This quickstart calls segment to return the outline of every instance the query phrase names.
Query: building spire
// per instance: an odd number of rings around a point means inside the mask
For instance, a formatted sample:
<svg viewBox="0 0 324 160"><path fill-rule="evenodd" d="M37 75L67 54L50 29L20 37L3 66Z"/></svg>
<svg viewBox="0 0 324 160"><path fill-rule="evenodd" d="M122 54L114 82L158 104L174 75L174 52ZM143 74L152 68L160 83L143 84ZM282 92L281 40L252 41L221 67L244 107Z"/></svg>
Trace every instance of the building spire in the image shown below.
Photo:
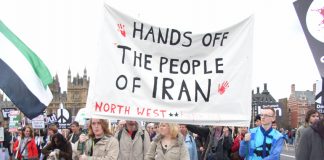
<svg viewBox="0 0 324 160"><path fill-rule="evenodd" d="M68 82L71 82L71 71L69 66L68 75Z"/></svg>

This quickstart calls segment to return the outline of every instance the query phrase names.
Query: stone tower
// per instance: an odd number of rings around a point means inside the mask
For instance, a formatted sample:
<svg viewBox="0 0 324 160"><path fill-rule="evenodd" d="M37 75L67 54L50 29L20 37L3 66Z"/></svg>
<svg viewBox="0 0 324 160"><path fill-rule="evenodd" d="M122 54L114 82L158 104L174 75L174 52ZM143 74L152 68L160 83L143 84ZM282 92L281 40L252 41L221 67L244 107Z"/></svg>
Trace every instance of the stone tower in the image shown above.
<svg viewBox="0 0 324 160"><path fill-rule="evenodd" d="M67 78L67 91L62 92L61 94L61 89L59 79L57 73L53 79L53 83L49 85L51 91L53 95L53 99L51 103L49 105L47 109L47 114L56 113L60 106L60 103L62 103L65 109L69 110L71 116L76 116L77 113L79 109L85 107L86 104L88 91L89 87L90 79L87 75L87 71L88 70L84 69L84 73L82 77L81 78L77 72L77 76L72 78L71 74L71 70L69 68Z"/></svg>
<svg viewBox="0 0 324 160"><path fill-rule="evenodd" d="M47 114L56 113L57 109L58 109L61 102L62 102L62 103L66 101L66 97L63 96L63 94L61 94L61 89L59 79L57 73L54 78L53 76L53 83L49 85L49 87L52 93L53 97L52 101L47 108Z"/></svg>
<svg viewBox="0 0 324 160"><path fill-rule="evenodd" d="M76 116L76 115L79 110L80 109L85 107L86 105L87 98L90 80L90 79L87 75L87 71L85 68L82 78L77 72L77 76L72 79L71 77L71 73L70 68L68 72L67 91L67 98L64 107L69 110L72 115L72 116Z"/></svg>

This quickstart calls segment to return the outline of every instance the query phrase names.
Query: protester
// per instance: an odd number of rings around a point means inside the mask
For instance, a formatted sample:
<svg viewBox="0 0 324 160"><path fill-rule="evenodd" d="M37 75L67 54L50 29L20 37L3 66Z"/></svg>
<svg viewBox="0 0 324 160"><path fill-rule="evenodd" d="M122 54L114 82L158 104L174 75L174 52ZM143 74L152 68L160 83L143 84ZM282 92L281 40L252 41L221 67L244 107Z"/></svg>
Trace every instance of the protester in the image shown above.
<svg viewBox="0 0 324 160"><path fill-rule="evenodd" d="M0 141L0 154L4 154L5 159L11 159L12 154L11 147L11 142L10 144L12 137L7 127L3 126L2 122L0 122L0 127L3 127L3 135L4 141Z"/></svg>
<svg viewBox="0 0 324 160"><path fill-rule="evenodd" d="M30 160L34 159L38 159L38 152L35 141L33 135L33 129L29 126L27 126L23 129L21 139L19 139L15 142L13 146L13 150L15 154L15 157L20 160L21 159L26 159Z"/></svg>
<svg viewBox="0 0 324 160"><path fill-rule="evenodd" d="M240 143L244 138L245 134L248 132L248 128L246 127L241 127L238 129L238 133L235 139L234 140L233 144L231 148L231 159L234 160L243 160L244 158L239 156L239 153Z"/></svg>
<svg viewBox="0 0 324 160"><path fill-rule="evenodd" d="M142 129L136 121L126 121L125 127L119 131L115 133L115 137L119 142L119 151L118 160L143 160L146 152L147 152L150 145L150 138L146 130Z"/></svg>
<svg viewBox="0 0 324 160"><path fill-rule="evenodd" d="M53 123L49 125L47 129L47 134L45 139L45 143L44 147L45 147L51 143L51 140L54 134L58 133L58 128L56 124ZM41 153L40 159L42 159L40 160L44 159L48 158Z"/></svg>
<svg viewBox="0 0 324 160"><path fill-rule="evenodd" d="M72 160L72 149L71 144L67 141L63 135L59 133L55 133L52 137L51 142L47 146L42 149L42 153L48 158L46 159L57 160Z"/></svg>
<svg viewBox="0 0 324 160"><path fill-rule="evenodd" d="M272 128L277 130L277 125L276 121L273 121L272 124Z"/></svg>
<svg viewBox="0 0 324 160"><path fill-rule="evenodd" d="M50 143L51 143L51 139L54 134L58 133L58 128L56 124L50 124L48 127L47 132L46 145Z"/></svg>
<svg viewBox="0 0 324 160"><path fill-rule="evenodd" d="M290 141L289 143L292 145L294 145L295 141L296 131L297 130L293 128L292 130L291 128L291 132Z"/></svg>
<svg viewBox="0 0 324 160"><path fill-rule="evenodd" d="M183 136L179 133L179 129L177 125L172 123L160 123L159 130L159 135L156 136L152 142L150 146L148 151L145 156L145 160L189 160L189 155L188 150L183 140Z"/></svg>
<svg viewBox="0 0 324 160"><path fill-rule="evenodd" d="M72 132L67 138L67 140L71 143L72 149L72 158L75 159L79 159L80 154L81 156L82 145L84 144L79 143L79 138L81 134L80 127L79 123L75 121L73 122L72 122L70 126L72 131Z"/></svg>
<svg viewBox="0 0 324 160"><path fill-rule="evenodd" d="M255 120L254 118L255 127L258 127L262 125L261 123L261 119L260 115L256 115Z"/></svg>
<svg viewBox="0 0 324 160"><path fill-rule="evenodd" d="M240 146L239 153L241 157L245 157L246 160L278 160L280 157L280 155L284 141L284 139L281 133L271 127L273 121L275 121L276 117L274 109L269 107L266 107L261 110L261 114L260 116L262 125L258 127L251 129L249 133L246 133L243 141L241 141Z"/></svg>
<svg viewBox="0 0 324 160"><path fill-rule="evenodd" d="M159 123L154 123L154 127L153 132L157 133L156 134L156 135L159 134Z"/></svg>
<svg viewBox="0 0 324 160"><path fill-rule="evenodd" d="M309 127L305 128L302 135L301 136L299 146L297 151L296 149L296 160L323 160L324 156L324 119L322 119L315 122Z"/></svg>
<svg viewBox="0 0 324 160"><path fill-rule="evenodd" d="M44 133L42 129L36 129L35 132L35 141L39 155L38 154L39 158L41 155L41 151L43 148L45 144L44 137Z"/></svg>
<svg viewBox="0 0 324 160"><path fill-rule="evenodd" d="M118 132L124 128L126 124L126 121L124 120L119 120L117 123L117 127L115 128L115 132L114 133Z"/></svg>
<svg viewBox="0 0 324 160"><path fill-rule="evenodd" d="M80 160L96 159L109 160L117 160L119 151L118 141L113 136L108 127L108 124L106 120L100 119L92 119L91 118L90 123L88 130L88 137L83 134L80 135L80 141L81 143L85 142L85 148L84 154L80 155Z"/></svg>
<svg viewBox="0 0 324 160"><path fill-rule="evenodd" d="M180 126L180 132L182 135L184 139L184 141L188 149L190 160L198 160L198 154L196 145L194 137L191 135L189 133L187 129L186 125L182 124Z"/></svg>
<svg viewBox="0 0 324 160"><path fill-rule="evenodd" d="M13 138L13 142L17 142L16 141L21 139L23 133L23 129L25 128L19 127L18 128L16 133L15 131L15 136Z"/></svg>
<svg viewBox="0 0 324 160"><path fill-rule="evenodd" d="M206 138L208 137L202 137L197 134L193 133L193 135L195 138L196 145L198 156L198 160L202 160L203 159L203 155L206 148L204 148L206 142Z"/></svg>
<svg viewBox="0 0 324 160"><path fill-rule="evenodd" d="M222 159L229 160L230 155L230 151L232 144L233 140L231 132L229 128L228 127L216 126L206 127L202 127L191 125L187 125L188 130L199 135L201 137L207 137L206 140L204 148L206 148L206 149L202 156L204 160L217 160Z"/></svg>
<svg viewBox="0 0 324 160"><path fill-rule="evenodd" d="M146 128L148 133L150 137L150 140L151 142L156 135L156 132L154 130L155 124L153 123L149 123Z"/></svg>
<svg viewBox="0 0 324 160"><path fill-rule="evenodd" d="M308 110L305 117L305 121L304 125L301 126L297 129L295 141L295 151L298 150L300 139L300 138L302 135L305 129L307 128L318 120L319 120L319 113L318 111L314 109L309 109L311 110Z"/></svg>

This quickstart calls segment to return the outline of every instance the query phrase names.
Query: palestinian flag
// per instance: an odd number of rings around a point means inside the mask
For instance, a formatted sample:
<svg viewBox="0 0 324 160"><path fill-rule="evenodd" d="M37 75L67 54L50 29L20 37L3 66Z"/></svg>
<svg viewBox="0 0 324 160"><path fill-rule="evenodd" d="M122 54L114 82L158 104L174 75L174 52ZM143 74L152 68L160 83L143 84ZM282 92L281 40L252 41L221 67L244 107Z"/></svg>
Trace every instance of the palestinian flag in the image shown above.
<svg viewBox="0 0 324 160"><path fill-rule="evenodd" d="M51 92L48 86L53 80L51 75L47 67L37 55L29 48L13 33L7 28L0 19L0 87L10 99L20 110L24 115L30 119L32 119L40 114L42 114L45 109L50 103L53 97Z"/></svg>

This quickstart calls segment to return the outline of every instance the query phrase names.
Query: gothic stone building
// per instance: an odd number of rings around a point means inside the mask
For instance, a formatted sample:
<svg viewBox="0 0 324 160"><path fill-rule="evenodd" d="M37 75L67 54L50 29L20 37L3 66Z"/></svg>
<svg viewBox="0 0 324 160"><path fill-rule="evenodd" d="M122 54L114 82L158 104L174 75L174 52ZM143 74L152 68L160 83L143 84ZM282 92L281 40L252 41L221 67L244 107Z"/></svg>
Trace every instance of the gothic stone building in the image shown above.
<svg viewBox="0 0 324 160"><path fill-rule="evenodd" d="M260 92L260 88L258 87L257 86L257 91L255 94L253 89L252 91L252 107L251 118L251 122L250 127L254 127L254 120L256 116L256 115L260 114L261 111L260 110L265 106L270 106L274 108L276 112L278 111L280 112L275 114L282 116L281 115L281 108L280 110L279 105L276 101L272 96L268 90L267 87L267 83L264 83L264 88L262 92Z"/></svg>
<svg viewBox="0 0 324 160"><path fill-rule="evenodd" d="M50 86L53 95L53 99L47 109L47 114L56 113L60 106L61 102L66 110L67 109L73 117L74 116L78 113L79 109L84 108L86 105L88 91L89 87L90 79L87 75L87 71L88 70L84 69L84 73L82 77L77 74L77 76L72 78L71 75L71 71L69 68L68 72L67 81L67 90L62 93L61 92L60 83L57 75L53 78L53 82Z"/></svg>

